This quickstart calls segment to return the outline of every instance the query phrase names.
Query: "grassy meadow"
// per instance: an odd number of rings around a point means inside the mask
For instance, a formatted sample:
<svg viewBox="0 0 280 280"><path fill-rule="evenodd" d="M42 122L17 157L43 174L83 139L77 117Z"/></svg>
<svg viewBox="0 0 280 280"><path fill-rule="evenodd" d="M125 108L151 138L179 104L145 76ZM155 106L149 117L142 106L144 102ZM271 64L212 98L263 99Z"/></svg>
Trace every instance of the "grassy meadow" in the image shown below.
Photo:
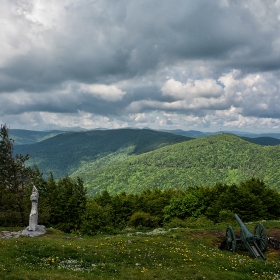
<svg viewBox="0 0 280 280"><path fill-rule="evenodd" d="M157 229L153 231L146 231L136 232L136 230L128 229L116 235L98 235L91 237L63 233L54 229L48 229L46 235L36 238L22 237L15 239L0 239L1 250L0 257L0 279L22 280L57 279L151 279L257 279L280 279L280 263L279 252L269 248L265 254L267 259L266 261L251 258L246 251L240 250L235 254L228 251L222 251L217 248L225 235L226 224L220 224L205 228ZM268 235L275 234L280 234L280 221L263 222L268 231ZM256 223L247 223L251 231ZM239 228L236 224L232 224L238 235ZM1 231L8 228L0 228Z"/></svg>

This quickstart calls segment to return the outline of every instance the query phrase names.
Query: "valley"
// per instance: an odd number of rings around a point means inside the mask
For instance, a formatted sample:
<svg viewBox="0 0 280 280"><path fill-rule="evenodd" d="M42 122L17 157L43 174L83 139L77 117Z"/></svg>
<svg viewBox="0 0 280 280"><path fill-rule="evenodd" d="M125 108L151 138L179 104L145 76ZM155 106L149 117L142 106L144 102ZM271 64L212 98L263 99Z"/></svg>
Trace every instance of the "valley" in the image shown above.
<svg viewBox="0 0 280 280"><path fill-rule="evenodd" d="M53 136L53 132L41 135L48 139L27 145L14 145L14 152L20 154L29 154L28 166L36 164L47 178L52 171L54 178L59 178L67 174L73 177L78 176L82 178L90 196L98 194L105 189L114 194L124 191L128 193L138 193L147 188L157 188L164 189L173 188L186 189L191 186L212 186L217 183L233 184L254 177L260 178L272 188L279 189L280 168L280 147L278 143L279 139L266 137L244 138L231 134L221 133L198 138L194 138L146 129L121 129L117 130L102 130L71 132L61 132ZM18 136L23 142L28 140ZM31 135L34 139L34 131Z"/></svg>

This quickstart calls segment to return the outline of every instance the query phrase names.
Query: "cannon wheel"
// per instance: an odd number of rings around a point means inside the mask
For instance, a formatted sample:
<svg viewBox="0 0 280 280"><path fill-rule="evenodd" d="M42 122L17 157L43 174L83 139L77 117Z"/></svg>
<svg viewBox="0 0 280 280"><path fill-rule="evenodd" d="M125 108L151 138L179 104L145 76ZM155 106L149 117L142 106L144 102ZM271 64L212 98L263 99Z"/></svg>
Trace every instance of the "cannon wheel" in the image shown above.
<svg viewBox="0 0 280 280"><path fill-rule="evenodd" d="M256 239L256 242L262 252L263 252L267 249L268 245L268 239L265 227L260 223L257 223L254 230L254 235Z"/></svg>
<svg viewBox="0 0 280 280"><path fill-rule="evenodd" d="M226 241L227 249L233 252L236 252L236 239L234 231L232 227L230 226L228 226L226 232Z"/></svg>

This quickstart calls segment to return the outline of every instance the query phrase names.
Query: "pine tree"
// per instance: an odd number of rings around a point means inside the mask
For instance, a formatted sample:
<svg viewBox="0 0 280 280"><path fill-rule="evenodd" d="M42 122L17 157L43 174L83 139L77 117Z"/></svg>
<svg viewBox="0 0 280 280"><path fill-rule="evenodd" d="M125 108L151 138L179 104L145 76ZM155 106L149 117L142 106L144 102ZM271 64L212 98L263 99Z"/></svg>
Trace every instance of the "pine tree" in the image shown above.
<svg viewBox="0 0 280 280"><path fill-rule="evenodd" d="M54 181L52 173L48 181L49 198L50 216L50 224L55 227L65 232L69 232L74 231L80 229L82 221L82 217L86 209L86 190L83 185L83 181L78 177L74 180L66 175L65 177L60 179L56 182Z"/></svg>

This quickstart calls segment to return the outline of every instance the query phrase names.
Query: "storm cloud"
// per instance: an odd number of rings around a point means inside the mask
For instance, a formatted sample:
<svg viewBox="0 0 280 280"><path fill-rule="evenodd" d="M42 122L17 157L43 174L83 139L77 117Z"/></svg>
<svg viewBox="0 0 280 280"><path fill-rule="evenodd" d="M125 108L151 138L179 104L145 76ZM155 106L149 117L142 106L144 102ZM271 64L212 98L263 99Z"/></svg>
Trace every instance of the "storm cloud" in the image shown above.
<svg viewBox="0 0 280 280"><path fill-rule="evenodd" d="M8 124L11 128L42 129L79 126L89 129L99 127L115 128L122 127L148 127L156 129L184 129L217 130L223 126L223 130L280 131L280 0L250 0L246 1L230 0L179 0L175 1L159 0L150 1L108 0L3 0L1 5L0 46L0 122Z"/></svg>

